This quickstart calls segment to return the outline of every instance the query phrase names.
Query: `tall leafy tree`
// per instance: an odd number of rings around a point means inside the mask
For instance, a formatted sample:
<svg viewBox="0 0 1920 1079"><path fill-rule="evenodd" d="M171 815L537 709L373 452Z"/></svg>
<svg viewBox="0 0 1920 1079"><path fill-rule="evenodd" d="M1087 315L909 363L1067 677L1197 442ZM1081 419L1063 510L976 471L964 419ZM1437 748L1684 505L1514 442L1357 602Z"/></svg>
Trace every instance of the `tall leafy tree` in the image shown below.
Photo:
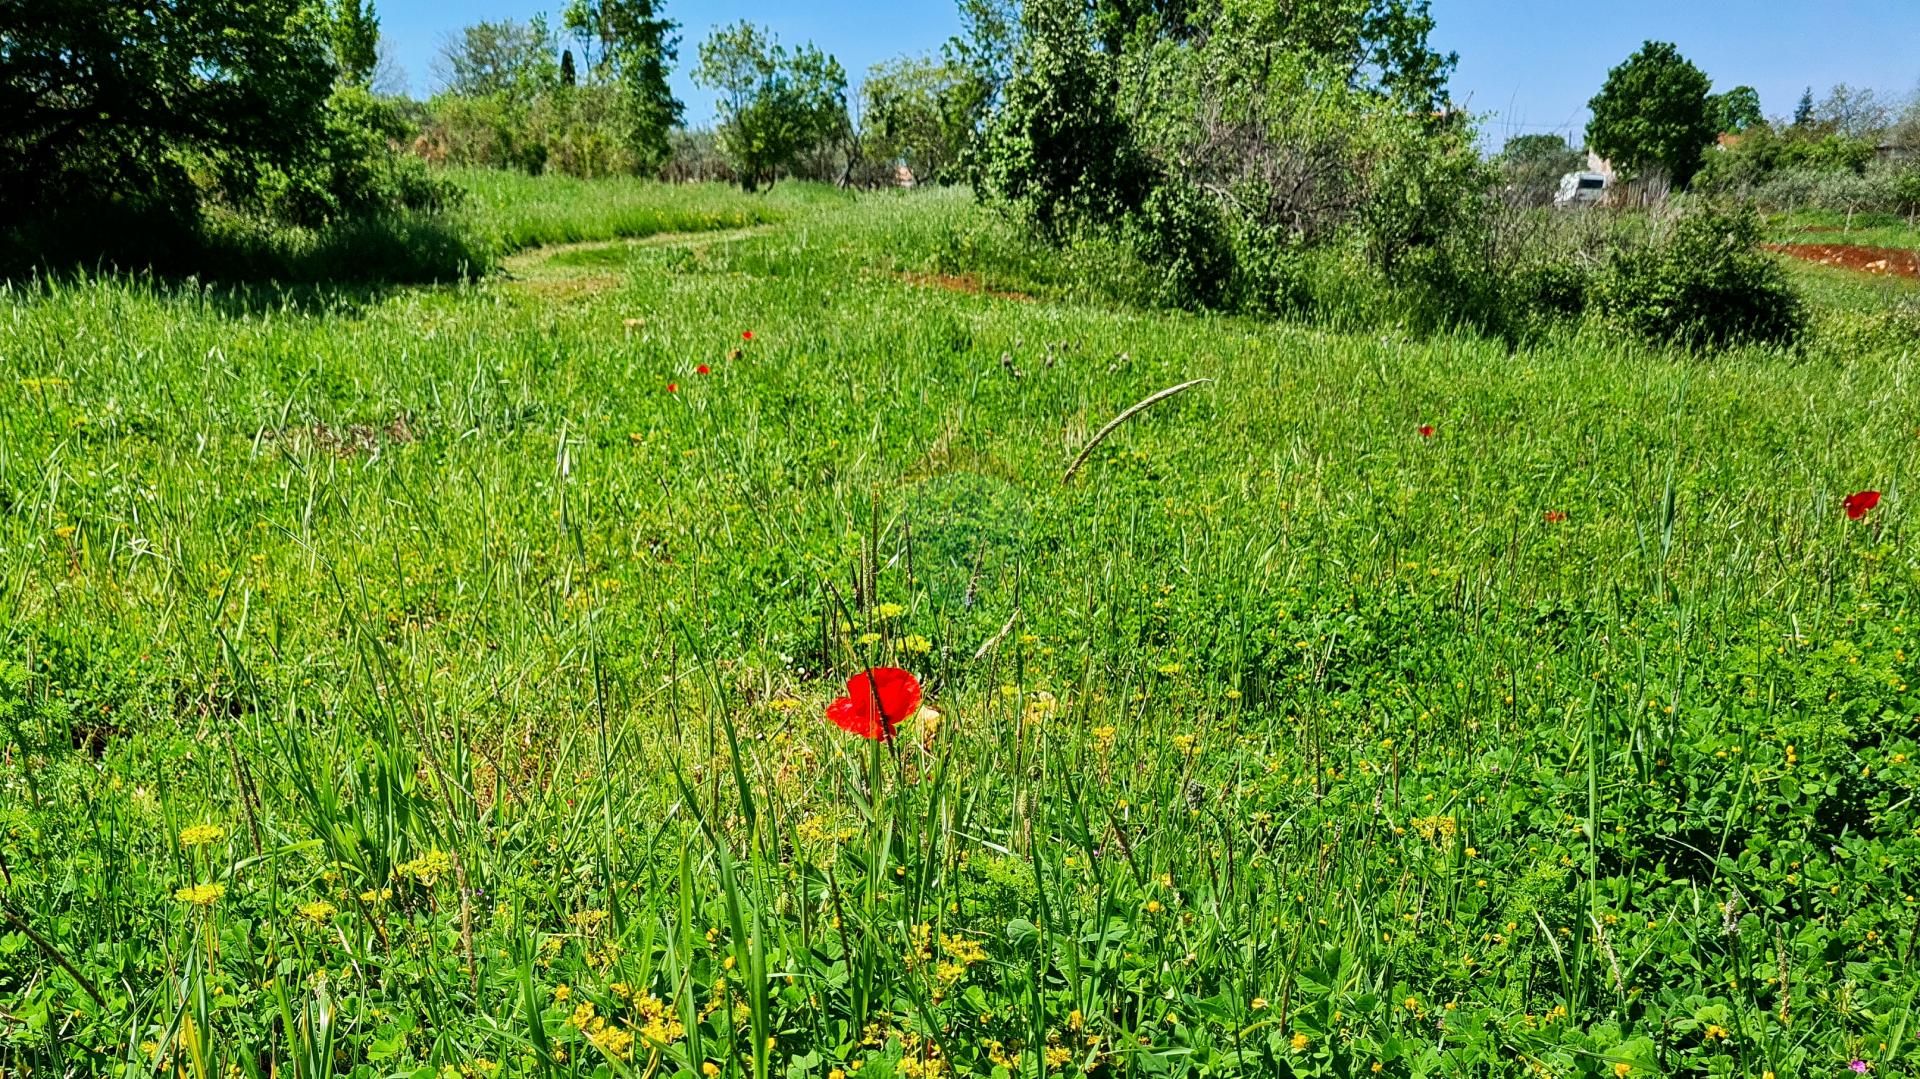
<svg viewBox="0 0 1920 1079"><path fill-rule="evenodd" d="M696 83L719 92L720 144L742 186L749 190L771 183L783 172L791 169L802 155L848 130L845 71L835 59L808 43L790 52L766 31L744 21L717 30L699 46L699 64L692 75Z"/></svg>
<svg viewBox="0 0 1920 1079"><path fill-rule="evenodd" d="M554 57L556 41L544 17L536 16L529 24L512 20L484 21L465 27L442 47L439 65L447 91L459 97L476 98L496 97L525 104L556 81L557 73Z"/></svg>
<svg viewBox="0 0 1920 1079"><path fill-rule="evenodd" d="M330 26L334 55L342 78L353 85L370 86L379 63L379 20L372 0L333 0L330 13Z"/></svg>
<svg viewBox="0 0 1920 1079"><path fill-rule="evenodd" d="M1662 169L1677 187L1684 187L1701 167L1703 152L1719 132L1709 103L1710 79L1696 66L1684 58L1672 43L1649 41L1623 63L1611 70L1601 90L1588 104L1592 115L1587 131L1590 148L1628 170Z"/></svg>
<svg viewBox="0 0 1920 1079"><path fill-rule="evenodd" d="M904 57L874 66L861 86L863 151L874 160L890 164L897 161L908 166L918 182L939 182L952 177L972 137L972 109L978 89L970 71L953 61L925 57Z"/></svg>
<svg viewBox="0 0 1920 1079"><path fill-rule="evenodd" d="M1146 161L1116 104L1115 59L1095 48L1093 27L1082 0L1027 0L1022 13L1021 47L1000 108L984 136L977 182L986 194L1015 208L1044 234L1058 237L1081 221L1110 222L1141 207L1152 184Z"/></svg>
<svg viewBox="0 0 1920 1079"><path fill-rule="evenodd" d="M586 47L591 75L618 88L629 147L645 167L652 168L665 161L670 151L669 132L680 123L684 107L669 90L668 73L678 51L677 23L662 16L663 5L655 0L571 0L564 14L565 27Z"/></svg>
<svg viewBox="0 0 1920 1079"><path fill-rule="evenodd" d="M1710 107L1715 125L1721 133L1742 133L1765 121L1758 92L1751 86L1741 85L1722 93L1713 95L1710 99Z"/></svg>
<svg viewBox="0 0 1920 1079"><path fill-rule="evenodd" d="M192 214L199 196L186 164L194 160L215 176L221 189L245 196L267 170L300 159L321 136L336 70L325 12L309 0L255 0L243 4L161 0L135 5L116 0L0 0L0 227L51 207L109 200Z"/></svg>

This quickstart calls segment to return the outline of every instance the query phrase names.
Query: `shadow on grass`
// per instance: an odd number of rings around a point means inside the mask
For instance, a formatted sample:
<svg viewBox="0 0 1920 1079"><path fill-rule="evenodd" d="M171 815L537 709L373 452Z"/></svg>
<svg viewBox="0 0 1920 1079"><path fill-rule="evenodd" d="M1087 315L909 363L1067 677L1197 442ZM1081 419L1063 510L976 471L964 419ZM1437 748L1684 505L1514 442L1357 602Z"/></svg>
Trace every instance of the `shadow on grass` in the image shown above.
<svg viewBox="0 0 1920 1079"><path fill-rule="evenodd" d="M0 282L18 285L114 278L136 278L161 291L185 291L233 316L283 310L347 314L398 287L469 282L490 273L498 263L494 251L457 215L405 211L343 221L317 229L294 228L218 211L191 217L106 206L71 210L0 233Z"/></svg>

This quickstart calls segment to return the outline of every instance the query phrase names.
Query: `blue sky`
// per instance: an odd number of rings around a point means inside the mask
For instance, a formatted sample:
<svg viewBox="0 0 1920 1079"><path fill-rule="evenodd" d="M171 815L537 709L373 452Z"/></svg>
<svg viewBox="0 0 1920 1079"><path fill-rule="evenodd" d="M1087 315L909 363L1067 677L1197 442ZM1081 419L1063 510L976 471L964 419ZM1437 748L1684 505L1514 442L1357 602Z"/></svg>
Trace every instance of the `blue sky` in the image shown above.
<svg viewBox="0 0 1920 1079"><path fill-rule="evenodd" d="M1817 97L1837 81L1902 97L1920 87L1920 0L1432 0L1437 46L1459 52L1460 63L1452 84L1455 99L1482 116L1489 142L1522 132L1559 131L1579 140L1586 104L1609 70L1650 37L1673 41L1723 89L1745 83L1758 89L1768 115L1790 114L1803 87L1813 85ZM737 0L721 3L668 0L668 14L682 23L681 61L673 81L693 124L712 117L713 99L686 78L697 44L713 27L744 18L771 29L786 43L810 40L838 57L856 83L870 65L896 55L932 51L959 28L950 0L831 0L824 2ZM424 0L377 0L383 28L416 96L437 88L432 61L447 34L481 19L526 18L546 10L556 18L565 0L480 0L461 4Z"/></svg>

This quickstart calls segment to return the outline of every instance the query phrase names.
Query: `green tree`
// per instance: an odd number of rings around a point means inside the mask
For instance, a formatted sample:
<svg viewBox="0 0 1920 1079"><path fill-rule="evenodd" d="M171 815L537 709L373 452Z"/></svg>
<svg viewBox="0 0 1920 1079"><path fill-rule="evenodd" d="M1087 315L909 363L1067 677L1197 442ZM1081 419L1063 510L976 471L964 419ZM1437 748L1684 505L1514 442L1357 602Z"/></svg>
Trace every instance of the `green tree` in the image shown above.
<svg viewBox="0 0 1920 1079"><path fill-rule="evenodd" d="M790 171L803 154L848 131L845 71L835 59L808 43L790 52L762 29L744 21L717 30L699 46L699 64L693 74L695 83L719 92L720 144L741 186L750 191L771 183L784 171Z"/></svg>
<svg viewBox="0 0 1920 1079"><path fill-rule="evenodd" d="M1189 39L1196 27L1193 18L1202 5L1198 0L1097 0L1093 5L1093 24L1096 38L1107 53L1117 55L1123 52L1130 38L1142 41Z"/></svg>
<svg viewBox="0 0 1920 1079"><path fill-rule="evenodd" d="M564 15L565 26L586 48L590 73L597 79L617 86L625 137L637 161L650 171L665 161L670 149L669 134L681 121L684 106L671 93L667 76L678 50L677 23L663 17L658 0L571 0Z"/></svg>
<svg viewBox="0 0 1920 1079"><path fill-rule="evenodd" d="M1811 125L1814 120L1815 104L1810 85L1803 92L1796 106L1792 121L1794 127L1803 128Z"/></svg>
<svg viewBox="0 0 1920 1079"><path fill-rule="evenodd" d="M1045 235L1058 238L1080 221L1111 222L1141 206L1151 186L1146 162L1115 103L1114 59L1096 50L1086 10L1079 0L1027 0L1022 15L1021 49L1002 105L984 136L978 181L985 194L1014 208Z"/></svg>
<svg viewBox="0 0 1920 1079"><path fill-rule="evenodd" d="M1854 88L1841 83L1834 86L1813 112L1813 117L1820 127L1847 138L1870 141L1877 139L1894 122L1895 108L1881 100L1871 88Z"/></svg>
<svg viewBox="0 0 1920 1079"><path fill-rule="evenodd" d="M372 0L332 0L330 26L334 56L342 78L355 85L371 86L379 60L379 20Z"/></svg>
<svg viewBox="0 0 1920 1079"><path fill-rule="evenodd" d="M308 0L265 0L228 4L165 0L135 5L113 0L0 0L0 215L0 228L51 208L106 203L193 216L203 189L190 180L190 164L218 189L242 200L251 196L267 169L295 162L321 139L327 120L326 105L336 74L325 13Z"/></svg>
<svg viewBox="0 0 1920 1079"><path fill-rule="evenodd" d="M497 97L524 105L557 82L556 41L544 17L537 16L525 25L514 20L484 21L466 27L442 46L439 65L447 92L460 97L475 98Z"/></svg>
<svg viewBox="0 0 1920 1079"><path fill-rule="evenodd" d="M1584 163L1584 156L1559 134L1524 134L1509 138L1495 161L1506 187L1510 201L1519 205L1542 206L1551 202L1561 176L1579 169Z"/></svg>
<svg viewBox="0 0 1920 1079"><path fill-rule="evenodd" d="M1743 85L1710 97L1710 112L1719 133L1742 133L1764 122L1760 99L1757 91L1749 86Z"/></svg>
<svg viewBox="0 0 1920 1079"><path fill-rule="evenodd" d="M979 88L971 72L951 60L938 60L928 57L904 57L873 66L862 86L862 151L872 161L889 165L895 161L906 164L920 183L939 182L952 178L972 136L972 110Z"/></svg>
<svg viewBox="0 0 1920 1079"><path fill-rule="evenodd" d="M1663 169L1676 187L1685 187L1701 166L1703 150L1713 142L1718 131L1708 101L1710 80L1670 43L1648 41L1625 62L1610 71L1601 91L1588 103L1592 116L1587 131L1589 147L1618 166L1637 171L1654 168Z"/></svg>
<svg viewBox="0 0 1920 1079"><path fill-rule="evenodd" d="M941 51L947 59L971 72L976 84L977 99L973 104L973 121L976 127L998 106L1001 94L1012 76L1014 60L1020 42L1020 8L1018 0L958 0L962 32L949 39Z"/></svg>

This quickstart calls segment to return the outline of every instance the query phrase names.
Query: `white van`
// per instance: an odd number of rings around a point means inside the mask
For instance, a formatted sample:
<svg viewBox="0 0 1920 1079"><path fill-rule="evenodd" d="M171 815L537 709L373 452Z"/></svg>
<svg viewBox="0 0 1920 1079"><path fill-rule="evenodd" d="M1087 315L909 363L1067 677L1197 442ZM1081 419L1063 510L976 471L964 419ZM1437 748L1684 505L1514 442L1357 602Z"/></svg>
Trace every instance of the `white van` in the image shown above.
<svg viewBox="0 0 1920 1079"><path fill-rule="evenodd" d="M1602 173L1590 171L1577 171L1562 175L1553 202L1556 207L1571 207L1598 203L1603 198L1607 185L1607 177Z"/></svg>

